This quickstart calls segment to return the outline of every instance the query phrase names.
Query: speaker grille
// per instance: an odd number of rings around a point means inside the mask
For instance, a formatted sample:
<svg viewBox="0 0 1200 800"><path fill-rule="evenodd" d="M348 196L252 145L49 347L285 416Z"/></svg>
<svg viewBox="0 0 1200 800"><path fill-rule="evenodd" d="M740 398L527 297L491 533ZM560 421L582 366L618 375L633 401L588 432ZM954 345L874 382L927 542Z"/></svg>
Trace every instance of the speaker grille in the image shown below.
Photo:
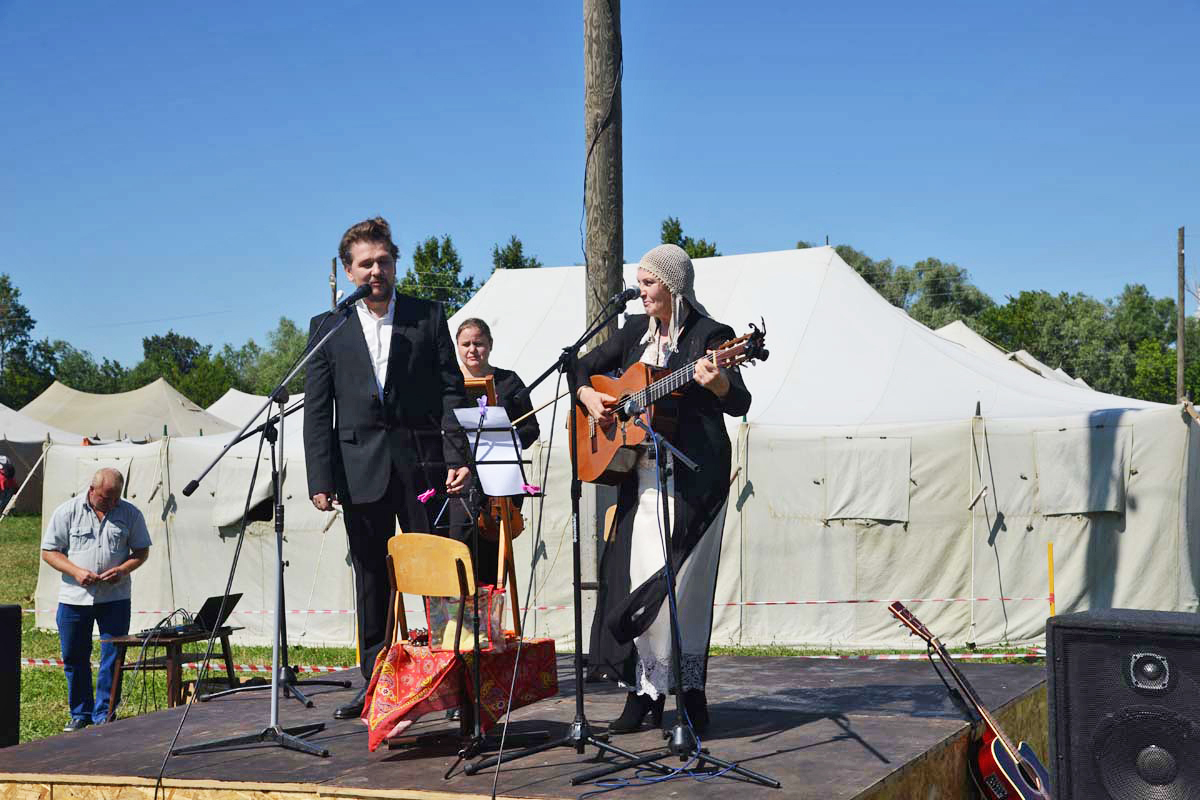
<svg viewBox="0 0 1200 800"><path fill-rule="evenodd" d="M1154 612L1108 611L1059 616L1050 621L1047 637L1051 720L1051 749L1055 791L1057 800L1200 800L1200 620L1193 614Z"/></svg>

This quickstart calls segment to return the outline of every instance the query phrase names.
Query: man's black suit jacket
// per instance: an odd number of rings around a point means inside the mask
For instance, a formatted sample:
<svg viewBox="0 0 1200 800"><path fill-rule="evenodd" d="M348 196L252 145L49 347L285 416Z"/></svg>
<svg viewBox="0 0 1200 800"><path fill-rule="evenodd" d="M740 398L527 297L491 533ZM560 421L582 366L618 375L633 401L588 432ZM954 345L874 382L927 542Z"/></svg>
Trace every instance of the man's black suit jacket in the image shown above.
<svg viewBox="0 0 1200 800"><path fill-rule="evenodd" d="M351 307L346 322L308 362L305 383L304 439L309 495L335 492L343 504L362 504L380 500L386 491L392 469L407 471L428 467L429 475L445 477L445 465L460 466L466 463L466 440L461 434L443 437L440 431L460 431L452 410L469 404L442 305L397 293L387 373L381 402L367 345L357 312ZM323 324L322 335L336 322L328 311L311 319L310 338Z"/></svg>

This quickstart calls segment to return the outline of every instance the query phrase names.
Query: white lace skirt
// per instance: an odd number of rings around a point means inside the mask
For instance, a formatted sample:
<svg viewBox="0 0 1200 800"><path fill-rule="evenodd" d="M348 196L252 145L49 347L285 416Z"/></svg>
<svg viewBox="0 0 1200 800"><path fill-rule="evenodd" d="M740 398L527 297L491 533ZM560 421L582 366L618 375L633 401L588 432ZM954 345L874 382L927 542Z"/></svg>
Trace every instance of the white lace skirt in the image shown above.
<svg viewBox="0 0 1200 800"><path fill-rule="evenodd" d="M708 646L710 639L715 588L726 509L724 504L700 541L679 570L676 590L680 632L682 681L684 689L703 689ZM662 530L662 508L656 484L656 469L652 457L639 459L637 472L638 496L632 531L630 566L630 585L635 588L659 571L665 563ZM671 634L668 602L664 602L660 612L649 628L634 640L638 658L636 691L654 698L669 691L674 685L671 663ZM673 479L668 479L667 493L669 509L674 520Z"/></svg>

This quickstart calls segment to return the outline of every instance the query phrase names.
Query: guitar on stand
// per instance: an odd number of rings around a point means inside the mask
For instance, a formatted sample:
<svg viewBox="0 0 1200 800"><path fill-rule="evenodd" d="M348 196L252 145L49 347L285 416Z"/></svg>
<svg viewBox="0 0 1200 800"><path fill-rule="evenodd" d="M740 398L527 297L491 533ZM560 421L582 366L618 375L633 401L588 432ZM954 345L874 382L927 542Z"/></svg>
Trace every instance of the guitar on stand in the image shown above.
<svg viewBox="0 0 1200 800"><path fill-rule="evenodd" d="M636 409L633 416L647 415L650 426L670 439L674 420L663 420L664 415L655 413L654 404L684 388L694 380L696 362L707 359L718 366L727 368L768 358L769 352L765 348L765 323L761 330L752 324L751 332L726 342L717 349L699 359L673 371L639 362L631 366L619 377L594 376L590 378L591 388L617 398L616 407ZM637 455L635 447L646 440L646 432L626 416L607 428L598 425L577 402L574 409L576 437L571 446L577 455L579 478L585 482L612 485L619 484L636 465Z"/></svg>
<svg viewBox="0 0 1200 800"><path fill-rule="evenodd" d="M896 600L887 609L913 634L924 640L930 649L944 664L957 684L962 696L981 718L985 726L981 738L975 743L970 772L981 796L989 800L1052 800L1049 775L1030 746L1022 740L1015 747L957 667L943 644L900 602Z"/></svg>

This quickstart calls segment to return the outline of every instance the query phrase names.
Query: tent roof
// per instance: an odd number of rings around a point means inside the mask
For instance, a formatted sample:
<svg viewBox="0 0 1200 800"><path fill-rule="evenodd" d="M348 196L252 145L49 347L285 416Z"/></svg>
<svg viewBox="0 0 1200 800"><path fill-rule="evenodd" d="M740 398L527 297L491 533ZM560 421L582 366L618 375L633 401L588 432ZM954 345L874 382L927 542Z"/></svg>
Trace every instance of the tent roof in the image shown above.
<svg viewBox="0 0 1200 800"><path fill-rule="evenodd" d="M977 402L986 417L1051 417L1109 409L1155 408L1154 403L1104 394L1042 378L1032 372L969 351L920 324L881 297L829 247L696 259L696 295L716 319L729 323L739 335L765 318L770 359L742 371L754 398L748 422L784 426L849 426L958 420L973 416ZM493 361L531 379L545 369L584 327L584 267L498 270L450 321L452 331L461 319L473 316L487 320L494 335ZM552 380L534 391L535 407L552 398ZM637 265L624 265L625 282L633 284ZM627 307L630 313L642 312L636 300Z"/></svg>
<svg viewBox="0 0 1200 800"><path fill-rule="evenodd" d="M253 414L263 408L267 401L268 397L243 392L231 387L226 393L207 408L207 412L223 420L238 429L248 421ZM291 425L294 421L299 426L303 418L303 411L300 410L288 416L286 424ZM303 393L291 395L287 404L289 408L298 402L303 402ZM255 424L259 423L266 417L265 413L255 417Z"/></svg>
<svg viewBox="0 0 1200 800"><path fill-rule="evenodd" d="M217 433L232 430L230 424L199 407L161 378L152 383L130 392L111 394L94 394L77 391L56 381L41 394L20 410L23 414L51 425L85 431L88 435L107 440L127 437L136 440L161 438L164 428L170 436L186 436Z"/></svg>
<svg viewBox="0 0 1200 800"><path fill-rule="evenodd" d="M1087 389L1091 388L1083 380L1073 378L1060 368L1053 369L1023 349L1007 352L973 330L960 319L934 330L938 335L963 346L968 350L983 357L993 359L999 357L1028 370L1046 379Z"/></svg>
<svg viewBox="0 0 1200 800"><path fill-rule="evenodd" d="M47 424L0 404L0 438L10 441L21 442L37 442L44 441L48 435L54 442L73 444L81 444L85 437L81 434L72 433Z"/></svg>

